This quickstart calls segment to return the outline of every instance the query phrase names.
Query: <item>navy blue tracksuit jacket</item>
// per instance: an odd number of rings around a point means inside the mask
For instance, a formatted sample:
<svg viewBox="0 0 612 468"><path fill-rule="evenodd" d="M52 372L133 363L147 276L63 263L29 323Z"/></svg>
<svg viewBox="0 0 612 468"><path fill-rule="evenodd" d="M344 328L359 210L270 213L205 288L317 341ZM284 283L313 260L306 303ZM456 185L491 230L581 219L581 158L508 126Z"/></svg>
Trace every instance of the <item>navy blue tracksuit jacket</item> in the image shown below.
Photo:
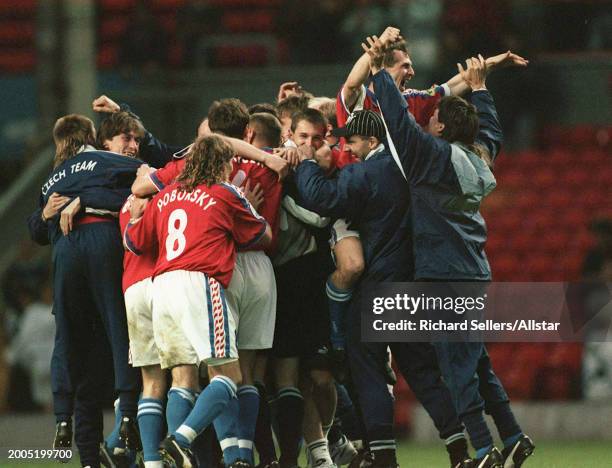
<svg viewBox="0 0 612 468"><path fill-rule="evenodd" d="M491 272L484 248L486 240L486 225L479 211L481 201L495 186L495 179L486 164L468 148L432 136L424 132L406 112L406 105L389 74L384 70L374 75L373 82L380 106L406 176L412 203L415 267L415 279L442 281L486 281L491 279ZM521 432L510 410L508 397L501 383L495 374L483 343L473 342L434 342L441 371L451 393L454 406L470 437L472 444L477 450L494 444L482 415L483 409L494 416L498 429L511 435ZM501 146L502 134L492 97L486 90L472 93L471 101L478 108L480 128L477 141L485 146L495 159ZM441 294L450 296L454 293L451 285L445 292L441 289Z"/></svg>
<svg viewBox="0 0 612 468"><path fill-rule="evenodd" d="M296 181L300 197L300 205L323 216L350 219L352 228L359 231L365 257L365 269L358 290L372 283L411 281L414 270L411 237L412 225L410 193L406 188L406 182L390 154L383 146L365 161L343 168L336 179L327 179L322 169L312 161L302 162L296 170ZM352 377L364 417L366 436L371 447L384 447L393 438L393 401L388 391L382 366L387 358L387 343L362 343L359 312L354 307L347 321L348 354ZM427 343L391 343L392 353L403 375L431 417L442 438L446 438L461 431L449 392L443 383L433 347ZM359 293L354 295L353 304L359 303Z"/></svg>

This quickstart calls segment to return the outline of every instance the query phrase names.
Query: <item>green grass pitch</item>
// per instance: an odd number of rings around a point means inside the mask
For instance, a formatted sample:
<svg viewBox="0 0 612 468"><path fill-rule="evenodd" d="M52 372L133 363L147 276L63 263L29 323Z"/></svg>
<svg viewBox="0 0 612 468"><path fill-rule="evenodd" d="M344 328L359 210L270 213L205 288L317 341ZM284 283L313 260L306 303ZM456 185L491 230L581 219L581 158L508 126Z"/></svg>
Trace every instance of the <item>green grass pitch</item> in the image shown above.
<svg viewBox="0 0 612 468"><path fill-rule="evenodd" d="M608 468L612 467L612 444L608 442L577 441L573 442L541 442L535 441L537 446L533 456L525 463L524 468ZM425 446L403 441L398 447L399 463L402 468L446 468L450 466L443 446ZM0 467L13 468L37 467L60 468L72 468L81 466L75 461L67 464L61 464L51 461L40 461L32 460L10 461L5 459L0 461Z"/></svg>

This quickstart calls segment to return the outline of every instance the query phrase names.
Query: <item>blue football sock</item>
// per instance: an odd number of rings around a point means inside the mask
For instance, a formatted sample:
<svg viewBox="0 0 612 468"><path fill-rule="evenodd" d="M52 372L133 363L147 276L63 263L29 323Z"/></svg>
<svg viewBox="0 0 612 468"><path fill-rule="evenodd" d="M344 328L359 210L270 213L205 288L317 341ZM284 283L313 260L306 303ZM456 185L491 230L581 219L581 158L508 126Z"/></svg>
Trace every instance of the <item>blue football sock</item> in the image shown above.
<svg viewBox="0 0 612 468"><path fill-rule="evenodd" d="M158 461L162 459L159 453L159 445L163 437L164 424L163 417L163 404L162 400L151 398L141 398L138 405L138 411L137 416L143 450L143 458L145 462L150 461Z"/></svg>
<svg viewBox="0 0 612 468"><path fill-rule="evenodd" d="M255 431L259 409L259 393L257 387L246 385L239 388L237 394L240 408L239 417L239 436L240 458L247 461L250 465L254 466L253 447L253 443L255 435Z"/></svg>
<svg viewBox="0 0 612 468"><path fill-rule="evenodd" d="M232 398L236 399L236 385L230 378L223 376L215 376L210 383L201 393L197 399L193 409L183 423L173 433L177 441L181 446L188 447L198 434L202 432L225 409Z"/></svg>
<svg viewBox="0 0 612 468"><path fill-rule="evenodd" d="M462 421L468 434L473 447L479 454L483 449L485 454L493 445L493 439L486 422L484 418L484 415L481 409L473 412L462 415ZM480 456L476 458L481 458Z"/></svg>
<svg viewBox="0 0 612 468"><path fill-rule="evenodd" d="M122 417L119 408L119 399L116 399L114 403L115 421L113 431L109 434L105 440L107 447L111 449L111 453L113 448L125 448L125 443L120 440L119 431Z"/></svg>
<svg viewBox="0 0 612 468"><path fill-rule="evenodd" d="M498 430L499 435L506 447L507 446L513 445L519 439L523 432L514 415L508 402L502 402L502 403L491 406L489 413L492 417ZM508 440L509 445L505 445Z"/></svg>
<svg viewBox="0 0 612 468"><path fill-rule="evenodd" d="M171 387L168 393L166 411L166 416L168 428L168 433L173 433L184 421L193 409L197 396L197 394L192 390L186 388L176 387Z"/></svg>
<svg viewBox="0 0 612 468"><path fill-rule="evenodd" d="M333 349L345 349L345 342L344 319L347 310L352 296L352 290L344 290L336 287L333 283L330 276L327 281L326 286L326 291L328 298L328 303L331 327L330 340Z"/></svg>
<svg viewBox="0 0 612 468"><path fill-rule="evenodd" d="M507 448L514 446L522 436L523 435L522 431L521 433L516 434L503 440L504 447Z"/></svg>
<svg viewBox="0 0 612 468"><path fill-rule="evenodd" d="M218 440L223 453L223 457L225 466L229 466L241 458L241 450L239 446L239 420L240 406L238 398L232 397L224 410L215 418L213 423Z"/></svg>
<svg viewBox="0 0 612 468"><path fill-rule="evenodd" d="M480 459L482 458L492 449L493 445L490 445L483 447L476 450L476 459Z"/></svg>

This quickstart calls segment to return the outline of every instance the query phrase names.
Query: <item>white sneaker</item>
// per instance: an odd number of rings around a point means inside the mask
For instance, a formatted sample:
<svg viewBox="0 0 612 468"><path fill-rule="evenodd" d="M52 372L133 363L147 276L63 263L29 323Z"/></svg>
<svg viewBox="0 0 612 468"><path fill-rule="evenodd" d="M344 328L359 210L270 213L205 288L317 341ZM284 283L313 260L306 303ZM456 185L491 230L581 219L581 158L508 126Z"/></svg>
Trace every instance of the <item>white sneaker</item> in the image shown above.
<svg viewBox="0 0 612 468"><path fill-rule="evenodd" d="M313 468L337 468L337 464L333 463L331 459L323 458L316 460L312 465Z"/></svg>
<svg viewBox="0 0 612 468"><path fill-rule="evenodd" d="M333 461L337 466L348 465L353 459L357 455L357 451L349 439L344 435L343 435L338 441L329 447L331 457Z"/></svg>

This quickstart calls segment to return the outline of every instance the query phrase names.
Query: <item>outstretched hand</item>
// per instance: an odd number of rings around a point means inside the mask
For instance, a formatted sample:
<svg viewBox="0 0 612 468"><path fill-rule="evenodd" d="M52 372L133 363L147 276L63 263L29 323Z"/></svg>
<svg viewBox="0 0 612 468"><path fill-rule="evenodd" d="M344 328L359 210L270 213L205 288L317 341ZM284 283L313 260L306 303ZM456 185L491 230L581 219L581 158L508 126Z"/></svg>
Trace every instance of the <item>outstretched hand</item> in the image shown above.
<svg viewBox="0 0 612 468"><path fill-rule="evenodd" d="M508 50L507 52L490 57L486 58L486 62L489 72L495 69L510 66L516 66L525 67L529 64L528 60Z"/></svg>
<svg viewBox="0 0 612 468"><path fill-rule="evenodd" d="M370 65L371 73L374 74L378 73L382 69L382 65L384 56L384 50L385 46L383 44L377 36L366 37L367 45L364 43L360 44L365 53L367 53L370 58Z"/></svg>
<svg viewBox="0 0 612 468"><path fill-rule="evenodd" d="M460 63L457 63L458 71L464 82L473 90L486 89L485 84L487 72L487 63L480 53L477 58L475 57L468 58L466 61L466 66L465 70Z"/></svg>

